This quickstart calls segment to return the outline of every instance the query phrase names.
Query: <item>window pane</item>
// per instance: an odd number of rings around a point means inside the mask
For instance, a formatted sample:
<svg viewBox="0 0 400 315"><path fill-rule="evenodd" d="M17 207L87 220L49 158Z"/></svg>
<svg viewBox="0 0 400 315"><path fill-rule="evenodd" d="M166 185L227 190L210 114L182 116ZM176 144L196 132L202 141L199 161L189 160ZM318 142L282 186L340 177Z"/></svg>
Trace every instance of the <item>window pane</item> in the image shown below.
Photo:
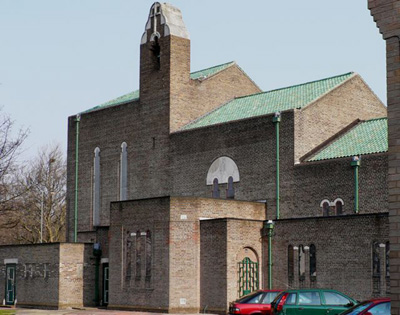
<svg viewBox="0 0 400 315"><path fill-rule="evenodd" d="M269 293L265 294L263 301L262 299L262 304L270 304L280 292L267 292Z"/></svg>
<svg viewBox="0 0 400 315"><path fill-rule="evenodd" d="M384 303L382 303L375 306L368 310L372 315L390 315L391 313L390 303L388 302Z"/></svg>
<svg viewBox="0 0 400 315"><path fill-rule="evenodd" d="M321 304L320 299L319 292L299 292L299 305L319 305Z"/></svg>
<svg viewBox="0 0 400 315"><path fill-rule="evenodd" d="M246 303L253 304L257 304L261 303L262 297L263 299L263 294L261 293L259 293L257 294L248 300L247 301Z"/></svg>
<svg viewBox="0 0 400 315"><path fill-rule="evenodd" d="M346 305L351 302L349 300L343 296L334 292L330 292L324 291L325 301L326 304L329 305Z"/></svg>
<svg viewBox="0 0 400 315"><path fill-rule="evenodd" d="M295 293L290 293L288 296L285 304L288 305L295 305L296 303L297 294Z"/></svg>

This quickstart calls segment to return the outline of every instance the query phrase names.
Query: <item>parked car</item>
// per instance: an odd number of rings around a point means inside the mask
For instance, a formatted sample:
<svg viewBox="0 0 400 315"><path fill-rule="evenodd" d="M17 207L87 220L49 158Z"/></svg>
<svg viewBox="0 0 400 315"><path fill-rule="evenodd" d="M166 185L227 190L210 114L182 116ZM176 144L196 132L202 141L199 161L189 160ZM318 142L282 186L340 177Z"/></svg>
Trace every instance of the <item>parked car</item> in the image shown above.
<svg viewBox="0 0 400 315"><path fill-rule="evenodd" d="M271 307L271 303L275 298L282 290L260 290L251 293L231 303L229 309L229 314L251 315L255 314L266 315L270 314Z"/></svg>
<svg viewBox="0 0 400 315"><path fill-rule="evenodd" d="M297 290L287 290L280 293L271 304L271 314L276 315L289 315L293 314L316 315L327 315L325 314L334 315L339 314L358 303L357 301L336 290L324 289L299 289Z"/></svg>
<svg viewBox="0 0 400 315"><path fill-rule="evenodd" d="M390 315L391 313L391 306L390 299L388 298L377 298L375 299L371 299L360 303L340 314L341 315Z"/></svg>

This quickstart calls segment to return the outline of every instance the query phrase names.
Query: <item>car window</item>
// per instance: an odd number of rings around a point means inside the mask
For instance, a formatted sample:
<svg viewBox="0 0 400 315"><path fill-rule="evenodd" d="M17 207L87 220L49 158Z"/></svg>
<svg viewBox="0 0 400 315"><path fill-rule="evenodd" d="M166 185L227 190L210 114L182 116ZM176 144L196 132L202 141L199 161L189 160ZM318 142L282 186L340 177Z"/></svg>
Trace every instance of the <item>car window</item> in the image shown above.
<svg viewBox="0 0 400 315"><path fill-rule="evenodd" d="M373 315L390 315L391 313L390 303L388 302L384 303L381 303L377 305L372 307L373 308L368 309L368 313L369 312Z"/></svg>
<svg viewBox="0 0 400 315"><path fill-rule="evenodd" d="M370 302L363 302L353 307L342 313L340 314L343 315L355 315L359 314L364 310L368 308L372 303Z"/></svg>
<svg viewBox="0 0 400 315"><path fill-rule="evenodd" d="M263 304L270 304L280 292L269 292L265 294L264 297L261 302Z"/></svg>
<svg viewBox="0 0 400 315"><path fill-rule="evenodd" d="M317 291L301 291L303 292L299 292L299 299L298 304L301 305L319 305L321 304L319 292Z"/></svg>
<svg viewBox="0 0 400 315"><path fill-rule="evenodd" d="M235 301L238 303L248 303L248 301L252 300L258 297L264 293L262 292L253 292L249 294L242 297Z"/></svg>
<svg viewBox="0 0 400 315"><path fill-rule="evenodd" d="M263 293L261 293L263 292L259 293L246 300L245 302L243 301L240 303L256 304L260 304L263 297Z"/></svg>
<svg viewBox="0 0 400 315"><path fill-rule="evenodd" d="M351 301L343 296L339 294L334 292L324 291L325 300L325 304L330 305L346 305L350 303Z"/></svg>
<svg viewBox="0 0 400 315"><path fill-rule="evenodd" d="M286 301L286 303L284 304L289 305L295 305L296 303L297 294L295 293L290 293L287 298Z"/></svg>

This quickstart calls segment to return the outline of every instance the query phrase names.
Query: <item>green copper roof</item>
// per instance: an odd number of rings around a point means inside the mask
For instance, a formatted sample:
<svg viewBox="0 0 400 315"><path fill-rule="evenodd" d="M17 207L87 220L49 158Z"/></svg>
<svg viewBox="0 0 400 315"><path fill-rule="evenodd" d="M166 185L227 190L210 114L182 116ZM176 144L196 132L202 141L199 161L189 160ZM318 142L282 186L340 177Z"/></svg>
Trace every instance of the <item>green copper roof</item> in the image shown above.
<svg viewBox="0 0 400 315"><path fill-rule="evenodd" d="M387 118L379 118L361 122L342 136L324 148L307 161L315 161L345 157L383 152L388 151L388 137Z"/></svg>
<svg viewBox="0 0 400 315"><path fill-rule="evenodd" d="M225 69L234 64L236 63L234 61L219 65L209 68L194 72L193 71L190 75L191 79L195 80L198 79L204 79L213 75Z"/></svg>
<svg viewBox="0 0 400 315"><path fill-rule="evenodd" d="M125 103L134 101L139 99L139 90L134 91L102 104L89 109L81 113L86 113L97 110L113 106L119 105ZM191 79L195 80L200 79L205 79L227 68L235 63L234 61L219 65L191 73L190 75Z"/></svg>
<svg viewBox="0 0 400 315"><path fill-rule="evenodd" d="M183 127L181 130L185 130L222 123L247 118L253 117L296 108L302 108L339 85L355 74L351 72L345 74L311 82L270 91L237 98L236 98Z"/></svg>

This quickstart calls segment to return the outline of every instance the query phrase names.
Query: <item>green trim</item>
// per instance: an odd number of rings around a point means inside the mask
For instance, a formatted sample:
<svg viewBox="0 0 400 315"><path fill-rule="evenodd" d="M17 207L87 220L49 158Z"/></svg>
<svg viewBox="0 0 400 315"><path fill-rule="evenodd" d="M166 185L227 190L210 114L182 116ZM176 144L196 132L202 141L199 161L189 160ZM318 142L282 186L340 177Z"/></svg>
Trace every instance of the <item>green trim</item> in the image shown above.
<svg viewBox="0 0 400 315"><path fill-rule="evenodd" d="M357 215L359 212L359 169L361 162L360 160L356 160L358 161L353 161L352 160L351 165L354 169L354 211Z"/></svg>
<svg viewBox="0 0 400 315"><path fill-rule="evenodd" d="M273 117L273 122L275 126L276 140L276 219L280 219L280 151L280 138L279 140L280 132L280 124L281 118L279 113L279 115Z"/></svg>

